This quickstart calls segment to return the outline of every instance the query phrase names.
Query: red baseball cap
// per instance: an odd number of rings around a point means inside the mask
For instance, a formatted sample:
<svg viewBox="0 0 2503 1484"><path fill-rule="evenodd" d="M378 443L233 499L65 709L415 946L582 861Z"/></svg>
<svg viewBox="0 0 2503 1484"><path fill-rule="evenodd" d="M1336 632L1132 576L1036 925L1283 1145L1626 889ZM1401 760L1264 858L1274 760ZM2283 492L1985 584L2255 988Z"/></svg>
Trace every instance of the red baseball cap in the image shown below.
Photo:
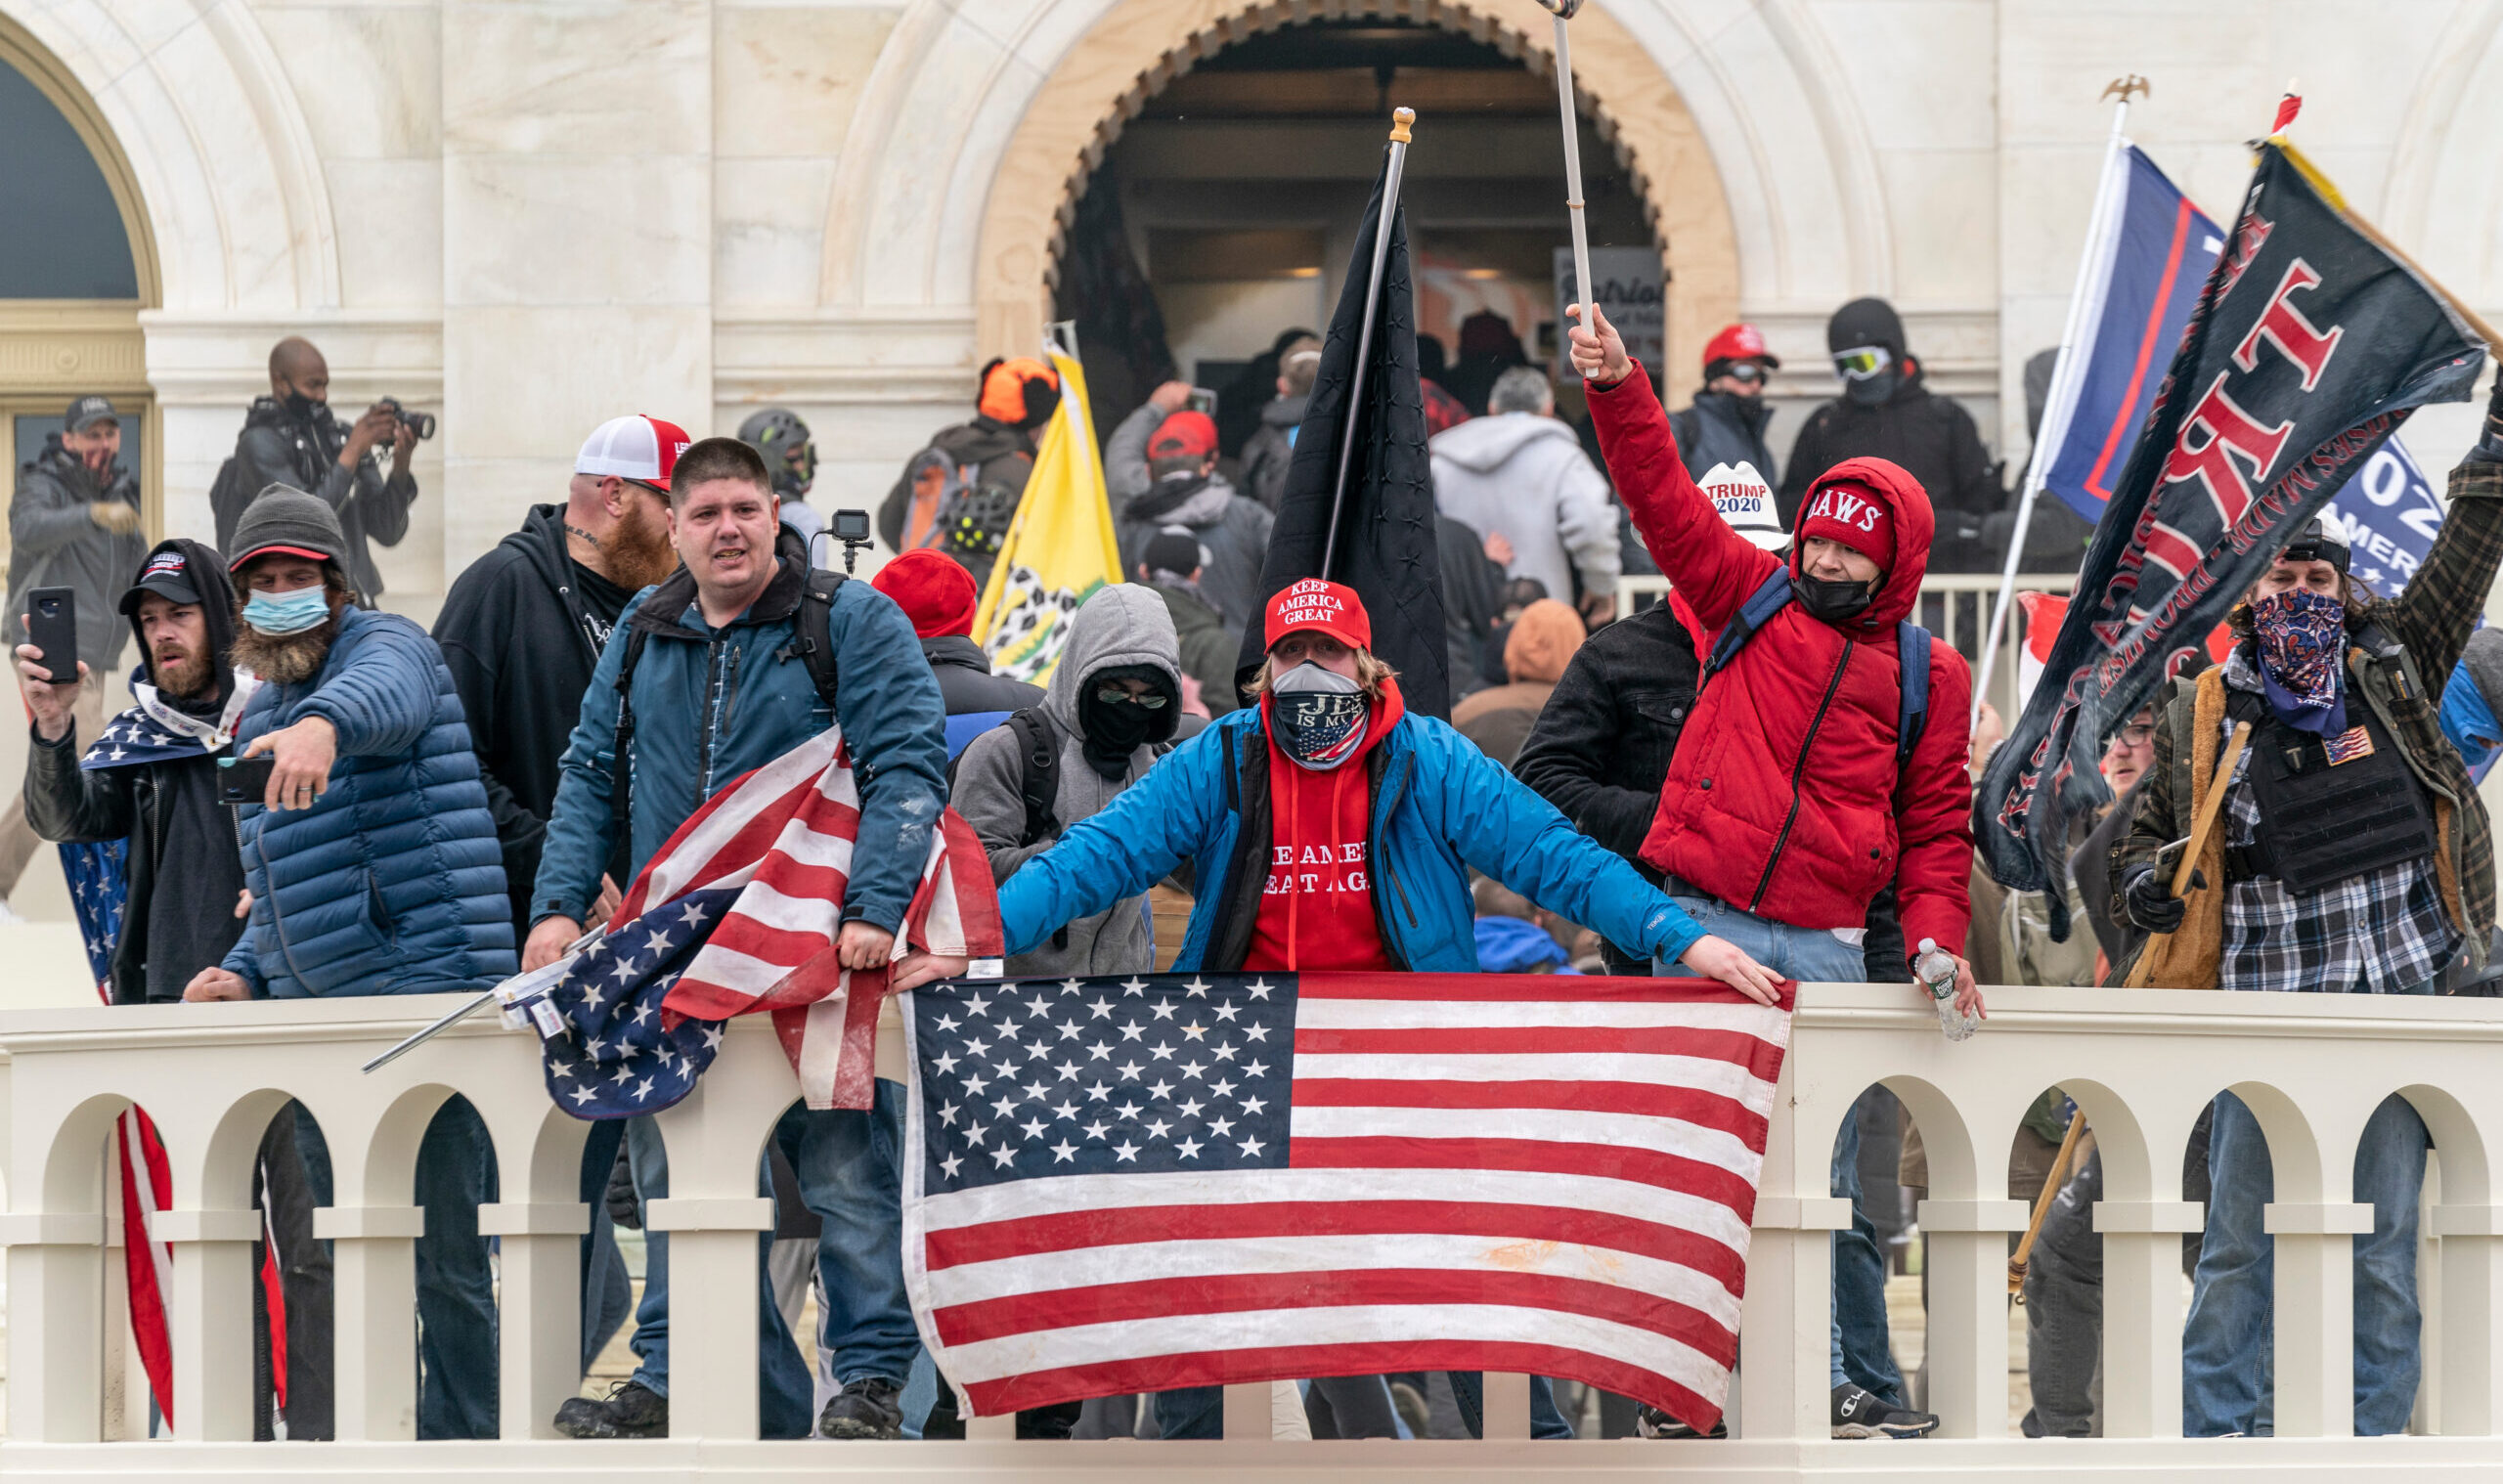
<svg viewBox="0 0 2503 1484"><path fill-rule="evenodd" d="M575 473L620 477L667 493L676 462L692 441L682 427L645 415L633 415L610 419L594 430L578 453Z"/></svg>
<svg viewBox="0 0 2503 1484"><path fill-rule="evenodd" d="M969 635L977 610L978 592L969 572L955 560L936 549L918 548L901 553L885 563L870 580L872 588L894 600L911 623L918 637L926 638L950 634Z"/></svg>
<svg viewBox="0 0 2503 1484"><path fill-rule="evenodd" d="M1303 579L1290 585L1271 600L1265 624L1264 647L1273 648L1292 633L1318 629L1355 649L1371 649L1370 618L1359 596L1352 588L1319 579Z"/></svg>
<svg viewBox="0 0 2503 1484"><path fill-rule="evenodd" d="M1707 344L1701 357L1706 368L1718 361L1760 361L1770 369L1778 370L1781 363L1770 351L1758 327L1745 322L1724 327Z"/></svg>
<svg viewBox="0 0 2503 1484"><path fill-rule="evenodd" d="M1208 415L1186 409L1167 415L1151 436L1147 450L1149 458L1188 457L1205 458L1215 452L1217 445L1217 429Z"/></svg>

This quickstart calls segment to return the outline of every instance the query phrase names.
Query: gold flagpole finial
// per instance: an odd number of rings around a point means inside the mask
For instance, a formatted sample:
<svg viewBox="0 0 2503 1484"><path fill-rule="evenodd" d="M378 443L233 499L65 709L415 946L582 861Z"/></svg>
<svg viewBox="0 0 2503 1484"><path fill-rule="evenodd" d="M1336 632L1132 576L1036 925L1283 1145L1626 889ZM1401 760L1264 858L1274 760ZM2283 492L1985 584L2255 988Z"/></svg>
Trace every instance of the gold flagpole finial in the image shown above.
<svg viewBox="0 0 2503 1484"><path fill-rule="evenodd" d="M1412 142L1411 129L1416 117L1415 109L1402 107L1393 111L1393 126L1389 135L1389 141L1405 145Z"/></svg>
<svg viewBox="0 0 2503 1484"><path fill-rule="evenodd" d="M2112 81L2100 96L2102 100L2117 98L2126 103L2137 98L2151 97L2151 82L2139 74L2130 73Z"/></svg>

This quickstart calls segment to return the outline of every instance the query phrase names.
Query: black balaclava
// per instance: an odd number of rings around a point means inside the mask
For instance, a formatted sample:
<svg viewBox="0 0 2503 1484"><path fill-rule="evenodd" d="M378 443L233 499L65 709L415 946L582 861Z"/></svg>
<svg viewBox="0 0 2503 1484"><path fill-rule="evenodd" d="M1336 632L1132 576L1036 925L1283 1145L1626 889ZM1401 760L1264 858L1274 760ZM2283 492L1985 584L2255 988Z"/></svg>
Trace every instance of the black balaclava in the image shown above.
<svg viewBox="0 0 2503 1484"><path fill-rule="evenodd" d="M1102 777L1116 781L1124 776L1133 756L1139 747L1169 740L1178 726L1180 707L1177 687L1173 677L1156 665L1108 666L1087 675L1078 687L1077 712L1081 732L1081 750L1089 766ZM1154 709L1126 700L1107 702L1098 698L1098 691L1128 678L1148 682L1164 700L1164 705Z"/></svg>
<svg viewBox="0 0 2503 1484"><path fill-rule="evenodd" d="M1835 354L1866 346L1881 346L1888 351L1892 364L1872 376L1857 380L1845 379L1845 396L1857 406L1879 407L1891 399L1905 378L1907 350L1901 319L1889 303L1881 298L1866 297L1845 303L1829 320L1827 336L1829 353Z"/></svg>

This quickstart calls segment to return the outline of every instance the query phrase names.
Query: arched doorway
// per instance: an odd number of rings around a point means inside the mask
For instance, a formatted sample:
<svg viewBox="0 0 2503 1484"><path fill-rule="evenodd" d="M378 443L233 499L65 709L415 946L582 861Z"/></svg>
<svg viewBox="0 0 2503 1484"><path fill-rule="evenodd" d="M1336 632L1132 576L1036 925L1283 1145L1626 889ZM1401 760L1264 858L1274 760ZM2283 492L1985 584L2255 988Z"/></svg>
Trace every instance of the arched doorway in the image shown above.
<svg viewBox="0 0 2503 1484"><path fill-rule="evenodd" d="M1433 202L1448 247L1498 282L1528 282L1547 248L1566 239L1546 28L1484 0L1346 0L1323 6L1295 0L1202 7L1178 36L1171 6L1126 0L1106 10L1036 89L992 179L976 255L975 312L980 354L1025 352L1054 310L1056 281L1087 196L1109 160L1120 175L1125 153L1152 156L1191 131L1187 106L1234 108L1241 130L1343 122L1379 137L1389 106L1408 101L1363 85L1367 74L1418 91L1420 147L1410 153L1411 227L1425 231L1427 202L1447 186L1450 202ZM1605 11L1590 11L1573 23L1586 173L1622 182L1618 234L1656 248L1667 264L1667 364L1688 366L1711 330L1735 316L1738 281L1735 229L1718 174L1685 107L1644 46ZM1216 232L1235 240L1236 283L1303 279L1317 298L1335 285L1349 229L1379 156L1359 151L1352 207L1306 193L1296 216L1333 216L1316 248L1309 221L1298 220L1258 250L1248 221L1167 222L1173 233ZM1475 135L1496 136L1518 124L1520 163L1463 159ZM1184 300L1288 301L1293 288L1240 288L1183 291ZM1438 73L1509 79L1478 94L1432 87ZM1209 269L1211 241L1171 239L1172 255ZM1123 224L1153 282L1155 243L1140 223ZM1238 213L1257 204L1251 190L1204 186L1201 197L1233 196ZM1296 159L1282 178L1310 177L1321 161ZM1283 74L1296 74L1297 97L1273 91ZM1436 128L1452 143L1433 155ZM1470 179L1492 183L1471 197ZM1134 130L1145 144L1122 150Z"/></svg>
<svg viewBox="0 0 2503 1484"><path fill-rule="evenodd" d="M14 229L0 244L0 437L13 468L37 454L72 398L95 392L114 401L123 431L123 458L140 476L151 532L162 529L161 424L148 380L139 313L160 302L155 247L131 166L92 99L58 59L11 21L0 20L0 198L10 202Z"/></svg>

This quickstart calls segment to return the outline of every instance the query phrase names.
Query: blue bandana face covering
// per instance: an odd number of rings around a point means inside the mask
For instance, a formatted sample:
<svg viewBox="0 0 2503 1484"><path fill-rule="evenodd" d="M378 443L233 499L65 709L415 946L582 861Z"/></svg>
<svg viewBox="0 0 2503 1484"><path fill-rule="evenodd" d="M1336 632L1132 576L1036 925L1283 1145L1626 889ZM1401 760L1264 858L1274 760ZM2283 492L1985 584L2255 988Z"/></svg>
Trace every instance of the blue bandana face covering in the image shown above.
<svg viewBox="0 0 2503 1484"><path fill-rule="evenodd" d="M243 607L243 621L260 633L281 637L316 628L330 617L328 590L318 584L285 593L253 592Z"/></svg>
<svg viewBox="0 0 2503 1484"><path fill-rule="evenodd" d="M1369 725L1369 707L1356 681L1306 660L1276 679L1271 688L1271 719L1281 748L1294 763L1309 770L1324 771L1336 768L1359 751Z"/></svg>

